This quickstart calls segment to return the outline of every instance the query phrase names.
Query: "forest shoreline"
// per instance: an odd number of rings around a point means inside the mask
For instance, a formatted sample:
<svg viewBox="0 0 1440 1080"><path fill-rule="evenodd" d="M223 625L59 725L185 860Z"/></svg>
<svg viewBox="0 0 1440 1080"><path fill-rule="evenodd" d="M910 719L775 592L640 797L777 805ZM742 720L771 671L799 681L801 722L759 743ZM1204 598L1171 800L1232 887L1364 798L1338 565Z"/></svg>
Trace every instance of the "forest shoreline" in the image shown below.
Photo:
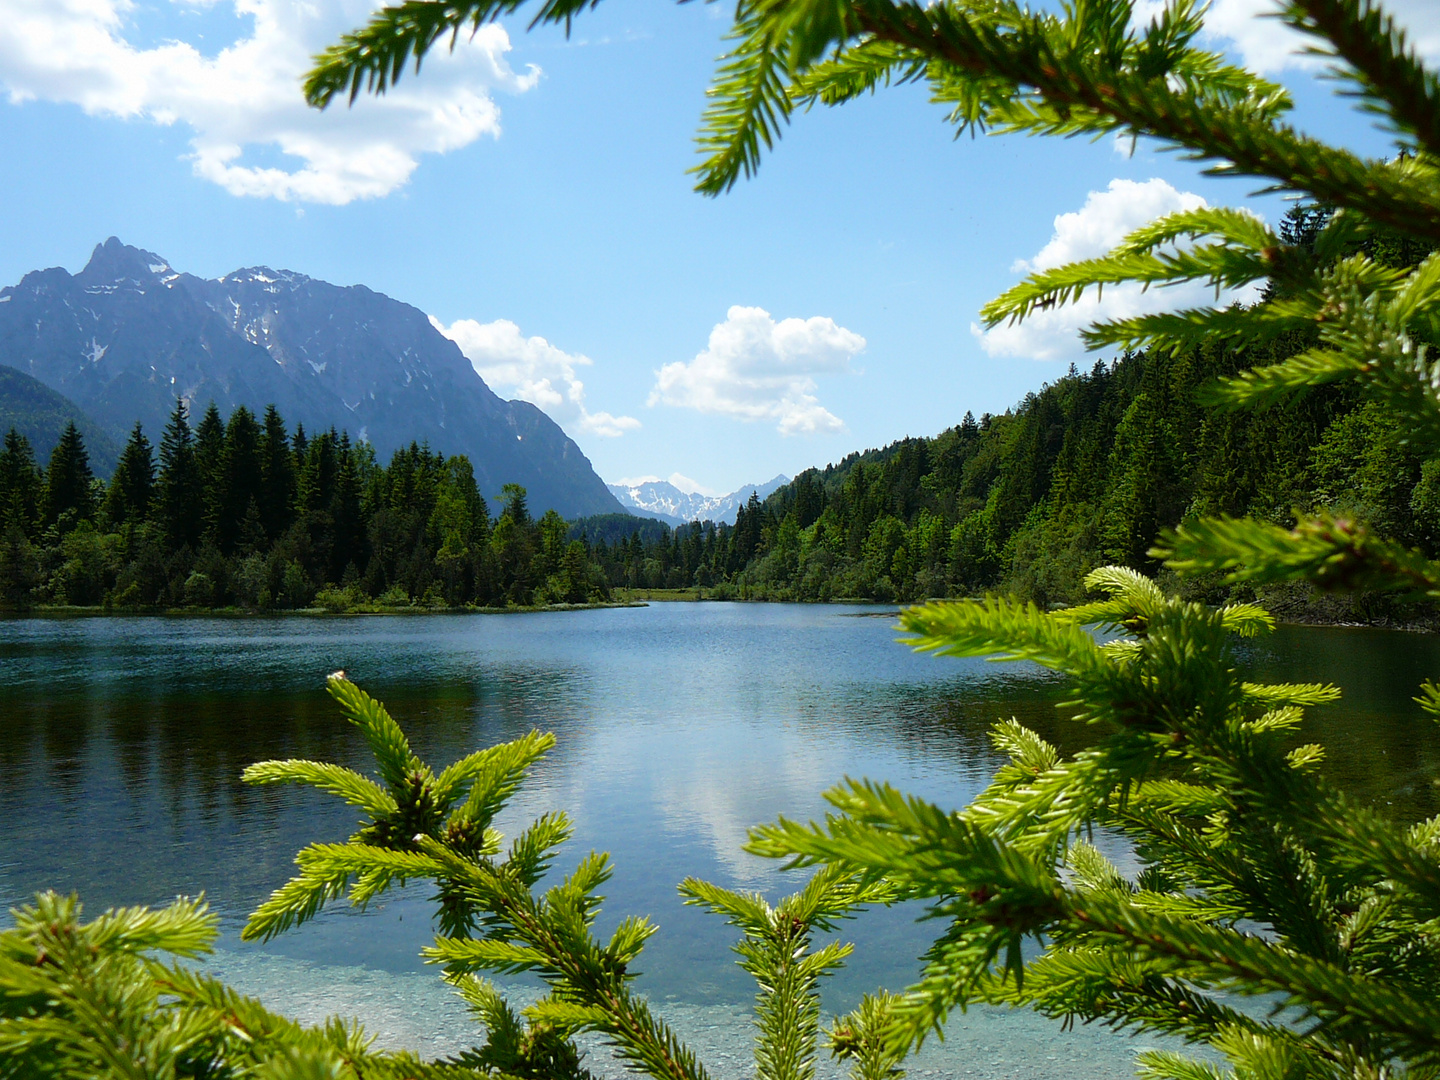
<svg viewBox="0 0 1440 1080"><path fill-rule="evenodd" d="M168 618L267 618L297 616L316 618L385 615L421 616L442 615L512 615L617 608L643 608L649 604L639 601L610 601L566 604L493 606L392 606L365 604L339 610L322 607L260 609L231 606L210 608L198 607L153 608L110 605L35 605L22 610L0 606L0 619L137 616Z"/></svg>
<svg viewBox="0 0 1440 1080"><path fill-rule="evenodd" d="M794 603L809 605L858 606L878 609L854 614L858 617L884 617L912 605L954 598L933 597L900 604L863 598L834 598L827 600L784 600L726 595L696 595L715 591L693 588L685 589L652 589L614 590L628 595L609 601L566 604L491 606L439 606L362 604L342 609L321 607L257 609L233 606L211 608L179 607L162 609L113 605L35 605L22 610L0 606L0 621L30 618L76 618L138 616L169 618L268 618L296 616L318 618L359 616L506 615L647 607L654 603L698 603L721 602L753 604ZM1428 605L1412 605L1429 609L1407 617L1396 611L1392 601L1367 617L1357 618L1353 605L1341 612L1339 600L1325 595L1299 600L1288 597L1258 597L1257 602L1271 612L1278 625L1320 626L1341 629L1387 629L1413 633L1440 633L1440 610Z"/></svg>

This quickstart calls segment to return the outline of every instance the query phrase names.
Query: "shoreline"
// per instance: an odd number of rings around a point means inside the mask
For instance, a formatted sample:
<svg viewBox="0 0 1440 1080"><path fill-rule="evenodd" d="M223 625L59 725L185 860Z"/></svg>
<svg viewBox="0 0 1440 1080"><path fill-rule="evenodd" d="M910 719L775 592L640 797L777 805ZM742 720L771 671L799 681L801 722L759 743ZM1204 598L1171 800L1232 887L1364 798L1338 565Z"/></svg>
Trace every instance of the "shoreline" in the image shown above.
<svg viewBox="0 0 1440 1080"><path fill-rule="evenodd" d="M23 610L0 607L0 621L34 618L153 617L176 618L275 618L279 617L338 618L361 616L513 615L647 607L654 603L699 603L722 602L747 604L792 603L813 606L857 606L877 609L872 611L845 613L847 617L870 618L898 615L903 608L930 602L964 598L927 598L909 602L881 601L857 597L834 598L830 600L778 600L706 595L708 589L617 589L615 600L591 603L514 606L392 606L369 603L338 610L316 606L295 609L213 608L180 607L163 609L110 606L37 605ZM1340 629L1382 629L1424 634L1440 633L1440 612L1420 618L1396 618L1394 610L1377 612L1372 619L1356 619L1353 607L1342 613L1331 597L1300 603L1282 596L1270 605L1257 601L1274 615L1277 625L1319 626Z"/></svg>
<svg viewBox="0 0 1440 1080"><path fill-rule="evenodd" d="M554 612L647 607L648 603L637 601L613 601L590 603L493 607L463 606L449 607L389 606L374 604L362 604L341 610L318 607L274 609L259 609L238 607L206 608L187 607L158 609L146 607L39 605L22 610L0 608L0 618L125 617L145 616L175 618L269 618L297 616L315 618L394 615L413 616L449 615L512 615Z"/></svg>

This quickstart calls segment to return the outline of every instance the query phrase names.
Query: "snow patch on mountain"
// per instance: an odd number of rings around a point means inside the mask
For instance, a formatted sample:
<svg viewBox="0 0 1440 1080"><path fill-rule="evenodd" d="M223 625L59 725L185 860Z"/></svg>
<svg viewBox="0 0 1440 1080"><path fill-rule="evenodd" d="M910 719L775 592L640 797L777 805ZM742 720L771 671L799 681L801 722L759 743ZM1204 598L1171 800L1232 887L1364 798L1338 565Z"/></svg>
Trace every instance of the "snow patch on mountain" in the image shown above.
<svg viewBox="0 0 1440 1080"><path fill-rule="evenodd" d="M727 495L710 495L700 491L686 492L668 480L650 479L606 485L620 503L633 513L659 518L673 525L706 520L734 525L739 508L747 502L752 492L762 500L778 488L790 482L790 477L781 474L763 483L745 485Z"/></svg>

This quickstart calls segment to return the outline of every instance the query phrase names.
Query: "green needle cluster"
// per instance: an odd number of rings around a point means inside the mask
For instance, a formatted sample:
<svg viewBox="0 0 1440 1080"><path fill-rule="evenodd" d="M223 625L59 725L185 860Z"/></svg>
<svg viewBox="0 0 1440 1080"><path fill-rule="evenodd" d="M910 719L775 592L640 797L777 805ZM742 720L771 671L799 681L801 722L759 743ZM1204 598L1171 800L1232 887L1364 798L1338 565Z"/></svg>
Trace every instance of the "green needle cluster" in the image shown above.
<svg viewBox="0 0 1440 1080"><path fill-rule="evenodd" d="M1088 585L1110 595L1099 603L1050 613L1009 601L925 605L902 615L913 648L950 655L1024 659L1066 673L1074 690L1064 709L1105 733L1094 746L1068 759L1013 720L996 726L994 744L1010 758L988 789L961 811L947 811L880 784L853 780L827 793L834 810L822 823L779 822L752 831L751 851L888 883L925 900L945 929L930 949L923 978L890 1006L891 1039L911 1046L942 1026L951 1011L974 1002L1031 1006L1048 1015L1174 1035L1209 1046L1230 1062L1228 1071L1171 1053L1143 1055L1142 1073L1155 1077L1432 1075L1440 1059L1440 1013L1433 996L1440 974L1440 818L1406 830L1347 797L1320 776L1321 748L1295 744L1303 708L1335 699L1333 686L1249 684L1237 671L1230 640L1269 630L1269 616L1249 604L1215 610L1169 598L1140 574L1113 568L1092 573ZM1097 828L1129 841L1139 870L1122 875L1088 839ZM1269 1016L1243 1000L1266 994ZM1122 634L1107 642L1080 627Z"/></svg>
<svg viewBox="0 0 1440 1080"><path fill-rule="evenodd" d="M345 844L311 844L295 857L299 873L258 908L242 932L246 939L265 940L316 915L328 901L342 897L362 908L392 887L425 880L434 885L440 934L424 954L459 991L487 1032L485 1043L457 1059L457 1065L506 1076L590 1080L573 1037L597 1032L625 1065L659 1080L707 1080L706 1069L633 987L636 962L656 926L645 917L624 917L606 941L593 932L603 899L598 891L613 873L607 854L591 852L568 874L553 881L548 874L573 829L563 812L542 815L507 845L492 823L555 739L535 732L473 754L437 773L415 756L402 730L381 704L337 672L328 681L329 692L361 733L374 757L376 779L333 765L296 760L261 762L246 769L244 779L255 784L300 783L339 796L364 814L358 829ZM825 871L774 910L758 897L687 878L680 887L687 900L723 914L745 933L735 950L761 987L757 1004L757 1076L769 1080L811 1080L820 1022L819 980L841 965L851 946L834 942L812 951L811 938L864 905L893 902L896 890L884 883L859 884L845 872ZM507 975L533 971L548 988L540 1000L517 1013L479 972Z"/></svg>

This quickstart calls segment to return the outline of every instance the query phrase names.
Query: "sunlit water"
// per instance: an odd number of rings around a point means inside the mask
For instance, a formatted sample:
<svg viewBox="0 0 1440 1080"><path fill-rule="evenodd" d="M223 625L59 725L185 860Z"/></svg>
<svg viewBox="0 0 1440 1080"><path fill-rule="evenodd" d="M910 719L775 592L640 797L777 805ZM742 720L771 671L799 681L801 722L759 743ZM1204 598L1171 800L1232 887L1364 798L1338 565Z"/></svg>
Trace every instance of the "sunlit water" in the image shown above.
<svg viewBox="0 0 1440 1080"><path fill-rule="evenodd" d="M734 933L719 919L682 906L674 886L688 874L781 896L802 880L740 850L749 826L782 814L807 819L823 812L822 790L846 776L882 778L946 806L961 806L982 787L998 763L985 735L994 719L1013 715L1072 750L1088 733L1056 718L1064 683L1031 667L915 656L894 643L893 621L866 608L776 605L675 604L541 615L246 619L86 618L0 621L0 815L0 900L12 906L44 886L78 891L92 913L112 904L155 903L204 890L225 927L213 968L274 1008L313 1021L333 1013L361 1016L382 1042L440 1056L470 1045L475 1034L462 1009L416 955L432 934L424 891L400 893L360 914L338 904L313 923L260 947L237 940L245 915L290 875L292 854L309 841L343 839L355 815L337 800L293 789L250 789L237 780L242 767L261 758L309 757L367 768L361 745L322 690L324 675L338 667L389 705L423 758L439 767L472 750L538 727L556 733L557 746L500 824L509 832L544 810L565 808L577 827L563 867L590 849L610 851L616 868L600 924L602 934L626 914L649 913L662 927L644 951L638 983L722 1080L750 1075L749 982L728 952ZM1440 673L1440 639L1392 632L1285 628L1244 654L1256 677L1337 681L1348 693L1346 703L1316 711L1305 736L1327 743L1330 771L1352 791L1408 820L1436 812L1436 730L1409 700L1421 678ZM1062 1036L1056 1024L1028 1013L981 1010L953 1019L943 1045L931 1042L911 1067L922 1076L1125 1077L1142 1042L1093 1028ZM844 928L857 953L826 988L826 1007L847 1010L865 990L910 982L932 924L915 924L915 910L869 911ZM533 984L510 980L517 1001L534 995ZM591 1064L610 1074L619 1070L600 1055Z"/></svg>

